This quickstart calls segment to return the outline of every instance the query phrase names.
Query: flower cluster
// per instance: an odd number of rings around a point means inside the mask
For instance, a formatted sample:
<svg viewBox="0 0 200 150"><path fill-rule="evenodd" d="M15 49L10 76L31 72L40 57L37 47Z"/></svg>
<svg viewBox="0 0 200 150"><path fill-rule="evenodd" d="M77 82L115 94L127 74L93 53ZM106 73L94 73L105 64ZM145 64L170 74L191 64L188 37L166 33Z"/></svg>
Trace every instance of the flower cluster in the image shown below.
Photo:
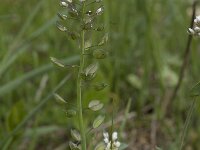
<svg viewBox="0 0 200 150"><path fill-rule="evenodd" d="M104 141L106 145L105 150L118 150L121 144L117 139L119 137L117 135L119 134L117 132L113 132L112 134L112 138L110 141L109 136L109 135L106 131L106 133L103 133L104 139Z"/></svg>
<svg viewBox="0 0 200 150"><path fill-rule="evenodd" d="M200 36L200 16L196 16L196 18L194 20L194 27L193 28L189 28L188 31L189 34L197 36Z"/></svg>

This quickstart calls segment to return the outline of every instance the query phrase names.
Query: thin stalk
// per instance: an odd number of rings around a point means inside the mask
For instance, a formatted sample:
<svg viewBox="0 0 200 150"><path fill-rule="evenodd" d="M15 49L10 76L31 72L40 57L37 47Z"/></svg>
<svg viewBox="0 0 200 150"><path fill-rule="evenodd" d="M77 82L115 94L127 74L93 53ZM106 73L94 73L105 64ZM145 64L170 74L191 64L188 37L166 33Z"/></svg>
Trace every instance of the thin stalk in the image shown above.
<svg viewBox="0 0 200 150"><path fill-rule="evenodd" d="M77 100L78 112L79 124L81 136L81 144L82 150L86 150L86 135L84 126L83 117L82 100L82 87L81 82L82 84L81 73L83 72L84 68L85 59L84 55L85 49L85 32L86 31L82 30L81 35L81 48L80 61L80 65L77 81ZM85 2L83 2L82 9L82 22L84 18L85 6Z"/></svg>
<svg viewBox="0 0 200 150"><path fill-rule="evenodd" d="M196 97L193 101L192 105L190 106L188 114L185 122L183 131L181 136L180 143L180 149L178 150L182 150L183 147L186 134L187 131L192 117L192 115L194 111L196 102Z"/></svg>
<svg viewBox="0 0 200 150"><path fill-rule="evenodd" d="M123 115L125 115L121 126L120 129L120 130L121 136L124 129L125 129L126 123L127 122L130 109L132 100L133 99L129 98L125 111L125 114Z"/></svg>
<svg viewBox="0 0 200 150"><path fill-rule="evenodd" d="M176 85L171 97L170 101L173 101L176 97L179 89L180 89L184 76L185 71L187 66L190 53L191 49L192 38L193 36L189 34L188 37L186 48L184 54L184 58L180 71L179 75L179 79L177 85ZM190 28L193 28L194 21L196 12L196 9L197 1L194 1L193 6L193 11L191 19Z"/></svg>

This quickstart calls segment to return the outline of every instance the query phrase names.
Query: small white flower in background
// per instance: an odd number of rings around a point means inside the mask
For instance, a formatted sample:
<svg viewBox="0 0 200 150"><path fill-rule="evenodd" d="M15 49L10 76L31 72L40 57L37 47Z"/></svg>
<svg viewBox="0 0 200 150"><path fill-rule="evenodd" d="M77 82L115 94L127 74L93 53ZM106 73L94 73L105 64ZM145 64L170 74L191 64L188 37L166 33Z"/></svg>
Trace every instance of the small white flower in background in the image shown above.
<svg viewBox="0 0 200 150"><path fill-rule="evenodd" d="M194 20L194 27L193 28L189 28L188 31L189 34L197 36L200 36L200 16L196 16L196 18Z"/></svg>
<svg viewBox="0 0 200 150"><path fill-rule="evenodd" d="M62 1L61 0L60 5L64 7L68 7L68 4L66 2Z"/></svg>
<svg viewBox="0 0 200 150"><path fill-rule="evenodd" d="M119 148L121 144L118 140L117 142L118 137L118 133L117 132L113 132L112 135L112 141L109 139L109 135L106 131L104 134L103 132L104 141L106 145L105 150L115 150L119 150ZM112 146L111 145L112 142ZM112 147L112 149L110 148Z"/></svg>
<svg viewBox="0 0 200 150"><path fill-rule="evenodd" d="M86 0L79 0L80 2L84 2Z"/></svg>

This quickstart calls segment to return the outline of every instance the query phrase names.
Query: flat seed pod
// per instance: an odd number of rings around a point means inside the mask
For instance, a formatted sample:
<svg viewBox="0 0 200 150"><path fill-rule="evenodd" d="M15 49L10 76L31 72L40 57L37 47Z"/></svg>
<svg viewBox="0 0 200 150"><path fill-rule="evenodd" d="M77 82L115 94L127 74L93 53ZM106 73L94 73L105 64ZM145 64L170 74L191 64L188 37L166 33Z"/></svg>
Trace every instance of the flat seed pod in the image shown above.
<svg viewBox="0 0 200 150"><path fill-rule="evenodd" d="M62 25L57 21L56 24L56 26L60 31L65 32L67 31L67 28Z"/></svg>
<svg viewBox="0 0 200 150"><path fill-rule="evenodd" d="M99 26L101 27L98 27L94 30L99 31L103 31L104 30L104 26Z"/></svg>
<svg viewBox="0 0 200 150"><path fill-rule="evenodd" d="M105 59L107 56L107 52L106 51L101 49L96 49L98 50L94 50L93 53L93 57L97 59Z"/></svg>
<svg viewBox="0 0 200 150"><path fill-rule="evenodd" d="M79 38L79 37L78 33L72 32L70 32L68 33L72 40L75 40Z"/></svg>
<svg viewBox="0 0 200 150"><path fill-rule="evenodd" d="M109 38L108 33L106 33L101 40L98 45L101 46L107 43L108 41L108 36Z"/></svg>
<svg viewBox="0 0 200 150"><path fill-rule="evenodd" d="M71 135L73 139L77 141L81 141L81 137L79 132L77 130L73 129L71 131Z"/></svg>
<svg viewBox="0 0 200 150"><path fill-rule="evenodd" d="M92 23L85 23L87 24L82 25L82 29L85 30L91 30L93 27Z"/></svg>
<svg viewBox="0 0 200 150"><path fill-rule="evenodd" d="M107 87L109 85L105 83L98 83L100 84L96 84L95 83L94 88L96 91L100 91Z"/></svg>
<svg viewBox="0 0 200 150"><path fill-rule="evenodd" d="M67 15L64 15L60 13L57 13L57 16L62 20L66 20L68 18Z"/></svg>
<svg viewBox="0 0 200 150"><path fill-rule="evenodd" d="M86 76L90 75L91 74L95 74L98 68L98 64L96 63L90 65L86 68L85 72Z"/></svg>
<svg viewBox="0 0 200 150"><path fill-rule="evenodd" d="M73 150L80 150L80 146L79 148L78 145L70 141L69 144L70 149Z"/></svg>
<svg viewBox="0 0 200 150"><path fill-rule="evenodd" d="M50 57L51 61L56 65L59 67L60 67L64 68L65 66L61 61L56 58L52 57Z"/></svg>
<svg viewBox="0 0 200 150"><path fill-rule="evenodd" d="M67 103L61 96L55 93L54 96L56 99L57 100L63 103Z"/></svg>
<svg viewBox="0 0 200 150"><path fill-rule="evenodd" d="M66 116L69 118L71 118L76 115L76 111L72 109L66 111Z"/></svg>
<svg viewBox="0 0 200 150"><path fill-rule="evenodd" d="M104 104L103 106L103 102L102 104L99 100L94 100L90 102L88 106L88 108L94 111L97 111L103 108Z"/></svg>
<svg viewBox="0 0 200 150"><path fill-rule="evenodd" d="M104 7L102 6L96 10L96 15L102 15L104 11Z"/></svg>
<svg viewBox="0 0 200 150"><path fill-rule="evenodd" d="M93 123L93 127L94 129L99 127L103 122L105 118L105 116L100 116L102 115L99 116L95 119Z"/></svg>

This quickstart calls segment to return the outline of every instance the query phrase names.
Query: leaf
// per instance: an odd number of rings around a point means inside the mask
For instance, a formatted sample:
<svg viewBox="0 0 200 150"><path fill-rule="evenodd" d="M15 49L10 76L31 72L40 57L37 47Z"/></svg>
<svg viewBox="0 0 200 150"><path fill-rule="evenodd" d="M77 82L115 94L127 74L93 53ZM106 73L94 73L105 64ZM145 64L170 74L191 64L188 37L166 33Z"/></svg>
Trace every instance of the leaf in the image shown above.
<svg viewBox="0 0 200 150"><path fill-rule="evenodd" d="M51 61L58 66L64 68L65 66L61 61L53 57L50 57Z"/></svg>
<svg viewBox="0 0 200 150"><path fill-rule="evenodd" d="M200 96L200 82L199 82L191 89L190 94L190 95L194 97L199 96Z"/></svg>
<svg viewBox="0 0 200 150"><path fill-rule="evenodd" d="M129 146L127 144L123 143L122 142L119 148L119 150L123 150L127 148Z"/></svg>
<svg viewBox="0 0 200 150"><path fill-rule="evenodd" d="M66 116L69 118L71 118L75 116L76 115L76 111L72 109L66 111Z"/></svg>
<svg viewBox="0 0 200 150"><path fill-rule="evenodd" d="M81 137L79 132L77 130L73 129L71 131L71 135L73 139L79 142L80 140L81 142Z"/></svg>
<svg viewBox="0 0 200 150"><path fill-rule="evenodd" d="M69 81L70 75L69 75L63 79L48 95L35 107L27 114L21 122L17 124L16 128L12 130L12 131L9 135L5 136L1 143L0 142L0 147L4 144L8 142L13 136L17 134L20 129L25 126L25 125L36 113L40 112L40 111L47 102L53 97L53 93L54 93L60 89L66 82L68 79ZM23 114L25 114L24 112ZM20 109L21 111L21 108Z"/></svg>
<svg viewBox="0 0 200 150"><path fill-rule="evenodd" d="M95 119L93 123L93 127L94 129L99 127L103 122L105 118L105 116L100 116L102 115L99 116Z"/></svg>
<svg viewBox="0 0 200 150"><path fill-rule="evenodd" d="M94 111L97 111L103 108L103 104L98 100L94 100L89 103L88 108Z"/></svg>
<svg viewBox="0 0 200 150"><path fill-rule="evenodd" d="M52 64L51 64L47 63L49 64L44 65L29 72L25 74L24 75L12 80L4 85L1 85L0 88L0 96L4 95L5 94L10 93L14 90L20 87L23 87L23 84L27 83L27 81L32 80L40 75L48 72L53 70L53 68ZM65 64L66 64L74 62L79 60L79 57L77 56L73 56L75 57L68 58L61 61ZM1 98L0 100L1 102Z"/></svg>
<svg viewBox="0 0 200 150"><path fill-rule="evenodd" d="M91 75L95 74L98 68L98 64L96 63L90 65L86 68L85 73L86 76L93 74Z"/></svg>
<svg viewBox="0 0 200 150"><path fill-rule="evenodd" d="M26 114L24 105L23 101L19 101L10 108L8 115L6 119L7 129L8 131L12 131L24 118L25 114Z"/></svg>
<svg viewBox="0 0 200 150"><path fill-rule="evenodd" d="M62 102L63 103L67 103L61 96L55 93L54 96L56 99L57 100Z"/></svg>

